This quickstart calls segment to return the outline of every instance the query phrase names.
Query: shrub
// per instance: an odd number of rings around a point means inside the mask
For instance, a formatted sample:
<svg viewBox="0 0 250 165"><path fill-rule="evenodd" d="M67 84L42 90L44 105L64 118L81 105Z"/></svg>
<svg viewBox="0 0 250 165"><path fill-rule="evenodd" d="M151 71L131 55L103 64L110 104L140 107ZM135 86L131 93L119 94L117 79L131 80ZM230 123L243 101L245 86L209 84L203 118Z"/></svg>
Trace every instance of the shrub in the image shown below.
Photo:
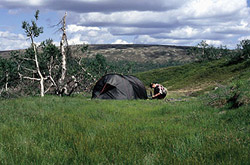
<svg viewBox="0 0 250 165"><path fill-rule="evenodd" d="M227 86L222 86L217 88L212 92L205 96L205 99L208 105L209 105L221 108L224 107L229 108L227 109L237 108L244 105L250 104L250 90L249 83L250 85L250 80L238 80L234 82Z"/></svg>

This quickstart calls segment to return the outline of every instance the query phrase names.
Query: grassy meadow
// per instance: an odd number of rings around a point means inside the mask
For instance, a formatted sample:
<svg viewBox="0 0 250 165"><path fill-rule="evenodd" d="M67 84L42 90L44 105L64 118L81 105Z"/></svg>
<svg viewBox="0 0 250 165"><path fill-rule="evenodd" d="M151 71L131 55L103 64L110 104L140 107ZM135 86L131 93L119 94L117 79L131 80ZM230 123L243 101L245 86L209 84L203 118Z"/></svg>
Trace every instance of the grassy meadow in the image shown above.
<svg viewBox="0 0 250 165"><path fill-rule="evenodd" d="M169 102L161 100L132 100L124 101L92 100L82 96L63 98L52 96L47 96L44 98L34 97L9 100L1 100L0 115L0 164L184 164L250 164L250 127L249 123L250 113L250 108L248 105L235 109L228 110L207 106L201 101L197 99L193 99L188 101L181 101Z"/></svg>
<svg viewBox="0 0 250 165"><path fill-rule="evenodd" d="M151 164L250 164L250 66L249 60L231 64L224 60L203 63L196 63L138 73L137 75L146 85L153 81L161 83L169 88L169 94L165 100L92 100L86 96L60 97L47 95L43 98L37 97L31 97L0 100L0 164Z"/></svg>

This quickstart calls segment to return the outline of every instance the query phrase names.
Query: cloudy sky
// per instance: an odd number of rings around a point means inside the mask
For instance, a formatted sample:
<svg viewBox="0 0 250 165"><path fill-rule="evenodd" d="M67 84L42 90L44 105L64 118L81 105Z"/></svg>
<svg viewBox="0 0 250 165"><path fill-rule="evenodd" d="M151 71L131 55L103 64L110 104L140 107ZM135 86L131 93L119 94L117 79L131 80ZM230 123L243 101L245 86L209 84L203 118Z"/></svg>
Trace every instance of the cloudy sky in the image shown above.
<svg viewBox="0 0 250 165"><path fill-rule="evenodd" d="M235 48L238 43L244 39L250 39L250 0L0 0L0 50L7 50L27 48L30 44L26 37L24 32L21 27L22 21L30 21L33 17L36 10L40 9L40 18L37 24L44 27L44 33L35 41L38 43L46 39L51 38L58 44L61 34L57 32L57 28L52 28L53 25L57 24L67 10L67 29L68 39L70 44L80 44L84 43L93 44L151 44L193 46L202 40L206 40L210 44L217 46L222 45L226 45L230 48Z"/></svg>

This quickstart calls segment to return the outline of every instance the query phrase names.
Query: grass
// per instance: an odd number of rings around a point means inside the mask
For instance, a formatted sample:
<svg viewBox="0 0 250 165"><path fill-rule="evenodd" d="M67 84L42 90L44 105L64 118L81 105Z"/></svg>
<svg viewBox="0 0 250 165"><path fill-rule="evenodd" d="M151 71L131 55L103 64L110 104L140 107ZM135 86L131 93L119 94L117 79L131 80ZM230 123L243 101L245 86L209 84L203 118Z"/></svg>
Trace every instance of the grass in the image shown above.
<svg viewBox="0 0 250 165"><path fill-rule="evenodd" d="M231 63L224 59L220 60L200 63L194 63L188 64L181 66L177 66L153 70L136 74L137 77L144 82L147 87L151 82L155 82L160 83L166 86L170 90L176 90L180 89L189 88L195 89L196 88L200 88L204 91L210 90L219 84L226 84L231 82L237 80L249 79L250 75L250 60L247 60L240 62ZM200 92L203 93L205 92Z"/></svg>
<svg viewBox="0 0 250 165"><path fill-rule="evenodd" d="M250 108L248 104L235 109L227 110L205 106L200 100L194 100L183 102L171 102L152 100L113 101L103 100L90 100L85 97L68 97L62 98L51 96L46 96L45 98L33 97L8 100L0 100L0 164L184 164L250 164L250 155Z"/></svg>

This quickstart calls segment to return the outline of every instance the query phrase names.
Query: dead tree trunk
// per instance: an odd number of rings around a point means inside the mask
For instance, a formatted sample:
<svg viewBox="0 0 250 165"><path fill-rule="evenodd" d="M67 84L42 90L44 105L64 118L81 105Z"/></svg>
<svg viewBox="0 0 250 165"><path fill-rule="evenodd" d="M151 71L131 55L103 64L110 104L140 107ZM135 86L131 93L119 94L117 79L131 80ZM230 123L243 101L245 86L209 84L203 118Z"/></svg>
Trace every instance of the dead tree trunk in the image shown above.
<svg viewBox="0 0 250 165"><path fill-rule="evenodd" d="M44 87L44 78L40 70L38 59L37 55L37 51L36 46L34 42L32 35L31 37L32 47L33 47L35 59L36 70L40 78L39 80L40 82L40 93L41 97L44 97L44 90L45 92Z"/></svg>
<svg viewBox="0 0 250 165"><path fill-rule="evenodd" d="M5 91L8 91L8 85L9 81L8 83L9 79L9 74L10 73L6 72L6 78L5 87Z"/></svg>
<svg viewBox="0 0 250 165"><path fill-rule="evenodd" d="M67 94L67 83L65 83L65 79L67 70L66 63L66 57L65 44L67 39L66 34L66 20L67 12L65 12L65 14L62 20L62 25L61 29L63 33L62 36L60 44L60 49L62 57L62 66L61 64L62 69L61 78L59 80L59 92L62 97L63 94Z"/></svg>

